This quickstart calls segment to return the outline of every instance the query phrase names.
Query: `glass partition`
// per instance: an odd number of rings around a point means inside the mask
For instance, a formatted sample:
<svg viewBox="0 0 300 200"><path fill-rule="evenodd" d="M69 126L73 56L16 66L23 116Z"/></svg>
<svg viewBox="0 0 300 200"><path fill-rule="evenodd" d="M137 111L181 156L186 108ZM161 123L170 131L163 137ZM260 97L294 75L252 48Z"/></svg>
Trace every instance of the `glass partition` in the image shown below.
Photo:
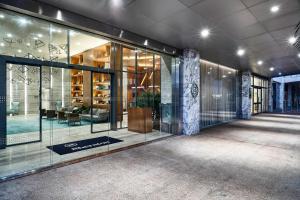
<svg viewBox="0 0 300 200"><path fill-rule="evenodd" d="M203 128L217 124L229 121L236 117L236 70L207 61L201 59L200 63L201 85L201 127Z"/></svg>
<svg viewBox="0 0 300 200"><path fill-rule="evenodd" d="M174 126L175 106L179 104L172 91L173 82L179 80L178 67L174 57L156 52L143 48L117 43L95 34L88 33L36 18L0 9L0 40L0 56L5 55L22 58L22 62L32 62L36 65L40 65L41 61L51 61L48 63L44 62L45 66L14 65L7 64L7 78L6 82L7 94L7 115L6 119L7 125L6 133L8 146L0 151L3 156L0 177L55 164L110 150L137 144L171 135ZM118 121L115 128L114 121ZM114 104L117 109L112 109ZM111 77L116 77L112 81Z"/></svg>
<svg viewBox="0 0 300 200"><path fill-rule="evenodd" d="M268 111L268 80L256 76L252 76L251 81L252 85L251 86L251 93L253 93L251 101L252 107L252 114L257 114Z"/></svg>

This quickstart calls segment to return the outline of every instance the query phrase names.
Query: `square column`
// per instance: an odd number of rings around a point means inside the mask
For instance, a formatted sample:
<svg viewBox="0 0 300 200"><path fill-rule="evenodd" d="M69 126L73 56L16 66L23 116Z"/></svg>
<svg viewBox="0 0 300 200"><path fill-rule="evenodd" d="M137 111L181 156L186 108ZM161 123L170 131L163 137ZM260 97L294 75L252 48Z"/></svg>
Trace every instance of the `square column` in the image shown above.
<svg viewBox="0 0 300 200"><path fill-rule="evenodd" d="M189 135L196 134L200 132L200 91L200 56L198 51L191 49L185 49L183 53L182 61L180 68L180 100L181 104L180 106L182 115L181 118L181 129L182 134Z"/></svg>
<svg viewBox="0 0 300 200"><path fill-rule="evenodd" d="M242 73L241 84L242 85L241 88L241 113L240 118L243 119L250 119L252 114L251 109L251 97L252 99L251 92L251 73L248 71Z"/></svg>

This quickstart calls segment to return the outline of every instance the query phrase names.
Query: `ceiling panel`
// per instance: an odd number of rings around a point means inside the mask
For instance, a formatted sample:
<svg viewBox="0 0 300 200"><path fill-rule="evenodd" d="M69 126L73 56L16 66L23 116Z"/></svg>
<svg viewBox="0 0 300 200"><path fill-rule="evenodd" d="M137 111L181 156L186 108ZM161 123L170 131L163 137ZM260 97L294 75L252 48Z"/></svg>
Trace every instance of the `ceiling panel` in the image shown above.
<svg viewBox="0 0 300 200"><path fill-rule="evenodd" d="M259 21L263 21L274 18L290 13L299 9L300 9L298 0L284 0L280 1L277 2L279 2L278 5L280 5L280 9L278 13L271 13L270 10L271 6L275 5L276 4L277 6L277 3L274 3L274 1L267 1L263 3L257 5L250 8L249 7L250 10L253 14Z"/></svg>
<svg viewBox="0 0 300 200"><path fill-rule="evenodd" d="M300 60L297 56L297 50L287 43L287 38L294 34L294 27L300 20L300 0L100 0L66 0L62 1L54 0L39 0L58 7L116 26L159 41L180 48L195 48L199 50L202 57L221 64L234 67L237 66L241 69L249 69L264 76L272 76L277 75L279 71L285 69L281 72L291 73L300 72L299 66ZM206 27L212 30L209 38L205 39L200 37L200 30ZM245 56L241 58L236 56L236 50L240 47L245 48L247 52ZM270 12L270 7L278 3L280 7L279 13L274 14ZM265 62L265 66L257 66L256 61L262 58ZM269 67L275 63L278 65L274 72L269 71Z"/></svg>
<svg viewBox="0 0 300 200"><path fill-rule="evenodd" d="M224 17L228 16L235 12L242 10L246 8L243 3L242 4L240 0L228 0L224 1L216 0L206 0L192 6L191 9L192 9L200 15L214 22L218 22L220 20Z"/></svg>

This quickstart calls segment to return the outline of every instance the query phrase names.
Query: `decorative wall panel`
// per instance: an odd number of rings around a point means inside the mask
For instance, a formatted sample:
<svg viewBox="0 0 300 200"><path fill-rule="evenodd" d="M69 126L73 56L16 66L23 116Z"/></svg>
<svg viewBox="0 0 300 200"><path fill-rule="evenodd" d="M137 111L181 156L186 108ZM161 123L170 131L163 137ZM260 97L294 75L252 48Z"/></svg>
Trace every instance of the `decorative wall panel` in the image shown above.
<svg viewBox="0 0 300 200"><path fill-rule="evenodd" d="M241 99L242 103L241 114L241 118L244 119L250 119L251 117L251 91L251 73L249 72L243 72L242 75L242 84Z"/></svg>

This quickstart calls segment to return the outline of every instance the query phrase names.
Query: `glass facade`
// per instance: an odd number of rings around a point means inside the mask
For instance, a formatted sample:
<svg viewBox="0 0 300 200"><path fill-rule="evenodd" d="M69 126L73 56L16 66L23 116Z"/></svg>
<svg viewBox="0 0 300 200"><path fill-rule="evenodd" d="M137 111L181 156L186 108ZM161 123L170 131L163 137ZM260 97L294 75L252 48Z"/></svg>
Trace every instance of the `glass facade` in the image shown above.
<svg viewBox="0 0 300 200"><path fill-rule="evenodd" d="M252 76L251 81L251 106L252 114L257 114L268 111L268 101L269 95L268 97L269 85L269 81L266 79L261 78L256 76Z"/></svg>
<svg viewBox="0 0 300 200"><path fill-rule="evenodd" d="M210 62L201 59L200 65L201 83L201 128L203 128L222 123L229 121L235 118L237 114L236 107L236 96L237 94L236 89L236 85L237 71L231 68L230 68Z"/></svg>
<svg viewBox="0 0 300 200"><path fill-rule="evenodd" d="M4 10L0 10L1 15L0 44L0 55L5 55L23 59L21 63L7 62L5 69L6 79L3 85L6 87L6 121L6 129L3 134L7 144L0 150L1 156L0 177L8 176L34 169L88 156L157 139L171 135L174 124L175 108L177 104L172 91L172 82L176 81L175 73L178 66L178 59L169 55L162 54L149 50L115 42L97 35L69 28L46 21ZM51 61L41 66L38 61Z"/></svg>

